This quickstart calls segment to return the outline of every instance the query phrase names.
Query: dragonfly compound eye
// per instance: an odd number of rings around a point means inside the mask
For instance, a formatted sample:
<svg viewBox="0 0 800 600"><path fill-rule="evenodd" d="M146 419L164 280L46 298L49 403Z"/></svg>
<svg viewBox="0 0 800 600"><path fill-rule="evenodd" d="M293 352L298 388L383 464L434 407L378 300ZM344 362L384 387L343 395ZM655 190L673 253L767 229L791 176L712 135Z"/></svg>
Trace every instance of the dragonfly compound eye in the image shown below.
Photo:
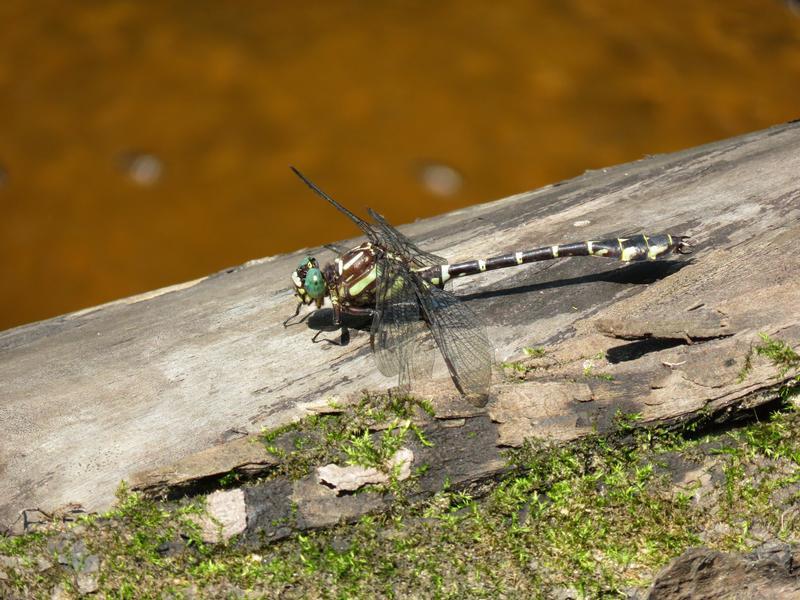
<svg viewBox="0 0 800 600"><path fill-rule="evenodd" d="M296 270L300 270L304 268L310 268L316 266L316 260L311 256L305 256L299 263Z"/></svg>
<svg viewBox="0 0 800 600"><path fill-rule="evenodd" d="M323 297L325 292L325 281L319 268L310 268L305 275L304 286L305 290L311 298L318 299Z"/></svg>

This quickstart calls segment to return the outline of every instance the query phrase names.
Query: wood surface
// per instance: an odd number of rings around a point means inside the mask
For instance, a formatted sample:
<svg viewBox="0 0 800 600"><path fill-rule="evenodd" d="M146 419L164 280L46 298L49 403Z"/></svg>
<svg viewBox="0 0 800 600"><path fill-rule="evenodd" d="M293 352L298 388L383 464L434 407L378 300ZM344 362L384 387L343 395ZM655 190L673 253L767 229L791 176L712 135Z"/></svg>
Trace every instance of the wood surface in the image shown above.
<svg viewBox="0 0 800 600"><path fill-rule="evenodd" d="M800 123L795 122L706 146L590 172L569 181L400 227L424 248L455 261L551 244L643 232L690 235L696 252L689 258L627 266L597 258L575 258L498 271L455 282L455 290L484 320L498 361L521 360L530 370L520 378L498 367L491 400L484 411L460 402L441 365L421 392L433 398L438 418L428 426L441 436L439 455L432 449L424 460L442 465L431 476L442 477L451 465L465 485L501 470L497 448L519 445L526 436L566 440L611 426L616 411L641 412L644 423L680 421L702 412L719 416L772 399L780 381L773 366L759 359L747 379L738 378L749 349L762 331L797 346L800 339L800 221ZM383 390L395 383L379 374L373 364L366 332L357 332L346 347L310 342L314 331L305 324L284 329L282 322L295 309L288 275L309 251L325 262L334 256L327 250L314 248L258 260L198 280L0 333L0 528L19 529L21 511L37 508L49 512L73 502L92 512L109 507L121 479L155 494L237 468L250 473L275 463L246 437L293 420L336 399L354 398L362 389ZM249 492L254 524L261 497L296 497L292 486L315 484L284 482L284 490L258 488ZM328 191L357 213L365 203L341 190ZM308 205L344 219L323 202L309 194ZM525 347L545 347L545 357L524 357ZM460 465L449 464L446 447L462 458ZM317 328L324 322L325 311L309 321ZM311 503L309 510L327 510Z"/></svg>

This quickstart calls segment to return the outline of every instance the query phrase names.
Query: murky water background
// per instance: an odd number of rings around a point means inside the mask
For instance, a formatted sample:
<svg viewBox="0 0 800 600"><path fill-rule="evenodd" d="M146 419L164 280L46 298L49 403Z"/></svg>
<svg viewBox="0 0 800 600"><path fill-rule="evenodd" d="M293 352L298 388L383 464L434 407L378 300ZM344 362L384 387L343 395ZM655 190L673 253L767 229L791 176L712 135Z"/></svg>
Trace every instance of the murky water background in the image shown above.
<svg viewBox="0 0 800 600"><path fill-rule="evenodd" d="M357 210L369 204L397 224L533 188L595 168L723 138L800 117L800 17L779 0L731 0L724 3L567 0L486 2L235 2L86 0L79 2L5 0L0 6L0 329L188 279L251 259L355 235L354 227L314 198L287 170L294 163L336 197Z"/></svg>

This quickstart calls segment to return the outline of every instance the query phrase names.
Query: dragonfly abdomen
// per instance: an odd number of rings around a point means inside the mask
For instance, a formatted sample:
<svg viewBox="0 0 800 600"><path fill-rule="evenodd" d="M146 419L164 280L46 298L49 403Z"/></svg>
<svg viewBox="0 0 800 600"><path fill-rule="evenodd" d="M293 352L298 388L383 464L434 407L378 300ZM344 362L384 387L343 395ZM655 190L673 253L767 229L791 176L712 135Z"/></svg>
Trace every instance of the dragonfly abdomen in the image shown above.
<svg viewBox="0 0 800 600"><path fill-rule="evenodd" d="M574 256L595 256L616 259L626 262L655 260L671 253L688 253L689 247L685 237L662 234L650 236L641 234L630 237L552 245L525 251L521 251L484 259L479 259L426 268L418 272L427 281L435 285L441 285L453 278L473 275L492 270L511 267L534 262Z"/></svg>

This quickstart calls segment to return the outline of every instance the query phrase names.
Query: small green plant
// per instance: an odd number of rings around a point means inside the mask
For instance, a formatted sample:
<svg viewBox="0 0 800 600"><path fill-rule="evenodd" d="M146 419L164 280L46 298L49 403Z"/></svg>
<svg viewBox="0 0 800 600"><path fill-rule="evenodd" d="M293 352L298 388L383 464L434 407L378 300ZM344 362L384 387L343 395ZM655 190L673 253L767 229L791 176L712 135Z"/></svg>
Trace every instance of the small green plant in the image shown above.
<svg viewBox="0 0 800 600"><path fill-rule="evenodd" d="M528 372L528 368L520 361L503 361L505 362L500 362L500 366L523 374Z"/></svg>
<svg viewBox="0 0 800 600"><path fill-rule="evenodd" d="M262 439L268 452L281 459L272 476L285 475L295 479L305 476L316 466L331 463L344 463L391 470L390 459L404 444L413 439L423 446L431 446L422 429L414 420L434 416L434 409L429 401L401 395L383 395L379 396L366 396L353 405L339 405L335 413L313 414L295 423L262 434Z"/></svg>
<svg viewBox="0 0 800 600"><path fill-rule="evenodd" d="M771 360L775 365L779 367L779 376L783 377L790 371L797 371L800 367L800 355L790 346L785 342L781 340L773 340L768 334L760 333L762 343L755 347L755 351L758 355L763 356Z"/></svg>
<svg viewBox="0 0 800 600"><path fill-rule="evenodd" d="M762 342L752 347L745 358L745 362L738 376L738 382L743 382L752 370L752 359L754 355L762 356L770 360L778 369L778 379L784 379L791 371L792 377L780 387L779 393L782 399L786 400L800 391L800 355L785 341L772 339L767 333L759 333Z"/></svg>
<svg viewBox="0 0 800 600"><path fill-rule="evenodd" d="M621 433L626 434L631 432L636 428L637 424L641 421L643 416L641 412L625 412L620 409L618 409L614 414L613 420L616 428Z"/></svg>
<svg viewBox="0 0 800 600"><path fill-rule="evenodd" d="M531 357L538 358L544 357L547 353L546 349L541 347L523 347L523 353L527 356Z"/></svg>
<svg viewBox="0 0 800 600"><path fill-rule="evenodd" d="M236 485L240 481L240 477L238 473L231 471L220 477L219 482L219 486L223 488L232 487Z"/></svg>
<svg viewBox="0 0 800 600"><path fill-rule="evenodd" d="M598 379L606 381L614 381L614 376L610 374L602 372L596 372L595 370L594 360L601 360L605 358L605 352L599 352L594 356L584 361L583 366L583 373L584 377Z"/></svg>
<svg viewBox="0 0 800 600"><path fill-rule="evenodd" d="M595 379L599 379L603 381L614 381L614 376L609 373L605 373L595 372L594 368L594 364L589 360L583 363L583 377L590 377Z"/></svg>
<svg viewBox="0 0 800 600"><path fill-rule="evenodd" d="M381 469L385 469L389 461L404 443L406 434L410 428L410 422L400 424L392 423L380 436L376 441L368 430L364 430L360 435L354 436L347 440L342 449L347 459L348 464Z"/></svg>
<svg viewBox="0 0 800 600"><path fill-rule="evenodd" d="M542 361L522 360L517 360L513 361L504 361L499 363L502 368L514 372L509 374L513 380L523 379L526 375L532 371L543 368L548 368L548 365L542 363ZM531 359L539 359L544 358L547 354L547 350L542 347L523 347L522 351L525 356Z"/></svg>

